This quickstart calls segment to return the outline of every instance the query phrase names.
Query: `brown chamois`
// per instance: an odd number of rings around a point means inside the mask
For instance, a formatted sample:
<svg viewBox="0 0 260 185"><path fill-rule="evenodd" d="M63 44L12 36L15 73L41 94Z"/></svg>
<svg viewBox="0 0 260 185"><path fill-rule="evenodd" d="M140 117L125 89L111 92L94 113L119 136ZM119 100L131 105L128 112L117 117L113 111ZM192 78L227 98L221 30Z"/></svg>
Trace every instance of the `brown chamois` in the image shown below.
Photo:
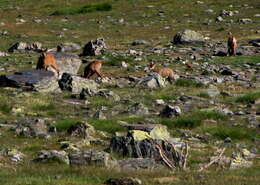
<svg viewBox="0 0 260 185"><path fill-rule="evenodd" d="M228 55L230 56L234 56L236 55L237 41L235 37L233 36L231 32L229 32L229 35L227 43L228 49Z"/></svg>
<svg viewBox="0 0 260 185"><path fill-rule="evenodd" d="M57 66L56 61L54 54L50 53L47 53L45 50L45 53L44 51L40 57L39 57L36 69L43 69L47 70L49 66L50 67L52 67L57 73L59 77L59 75L60 71Z"/></svg>
<svg viewBox="0 0 260 185"><path fill-rule="evenodd" d="M95 74L95 73L100 77L102 78L103 76L101 72L102 62L103 61L93 61L91 62L86 66L84 70L84 74L83 77L88 78L89 78Z"/></svg>
<svg viewBox="0 0 260 185"><path fill-rule="evenodd" d="M172 81L176 80L176 76L173 71L172 69L168 68L161 68L157 67L155 63L154 62L150 62L149 67L150 70L157 73L161 76L168 79L171 84L172 82Z"/></svg>

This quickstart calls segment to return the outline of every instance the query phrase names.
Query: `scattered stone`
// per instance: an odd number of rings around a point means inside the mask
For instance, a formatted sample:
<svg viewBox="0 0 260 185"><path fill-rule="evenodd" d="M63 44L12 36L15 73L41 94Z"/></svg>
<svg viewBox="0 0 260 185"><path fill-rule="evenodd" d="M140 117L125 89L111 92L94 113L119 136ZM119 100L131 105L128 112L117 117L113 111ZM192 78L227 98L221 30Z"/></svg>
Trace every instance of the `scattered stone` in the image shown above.
<svg viewBox="0 0 260 185"><path fill-rule="evenodd" d="M136 103L134 104L128 108L128 110L126 112L136 115L148 115L149 113L149 112L148 108L141 103Z"/></svg>
<svg viewBox="0 0 260 185"><path fill-rule="evenodd" d="M105 114L101 111L96 111L98 112L94 113L93 118L95 119L99 119L99 120L103 119L107 119L106 118Z"/></svg>
<svg viewBox="0 0 260 185"><path fill-rule="evenodd" d="M75 136L85 138L90 138L95 134L95 130L93 126L85 122L84 123L82 122L78 122L69 127L69 129L67 131L68 134L72 136Z"/></svg>
<svg viewBox="0 0 260 185"><path fill-rule="evenodd" d="M165 103L163 99L159 99L155 100L156 105L164 105Z"/></svg>
<svg viewBox="0 0 260 185"><path fill-rule="evenodd" d="M122 178L112 178L108 179L105 183L107 185L141 185L142 183L140 179L129 177L124 177Z"/></svg>
<svg viewBox="0 0 260 185"><path fill-rule="evenodd" d="M220 91L216 89L209 89L201 91L201 94L204 94L210 97L214 97L220 94Z"/></svg>
<svg viewBox="0 0 260 185"><path fill-rule="evenodd" d="M45 138L49 137L48 132L48 130L47 125L46 125L44 120L40 119L36 119L34 122L30 122L17 125L17 127L15 129L15 133L20 136L31 137L41 137Z"/></svg>
<svg viewBox="0 0 260 185"><path fill-rule="evenodd" d="M243 167L249 167L253 165L253 162L252 161L248 161L242 157L243 156L239 153L238 153L234 155L232 160L231 161L230 165L230 169L237 169Z"/></svg>
<svg viewBox="0 0 260 185"><path fill-rule="evenodd" d="M61 78L58 82L59 86L62 91L70 91L71 93L72 89L72 80L73 80L71 75L68 73L63 73Z"/></svg>
<svg viewBox="0 0 260 185"><path fill-rule="evenodd" d="M132 43L133 46L142 45L149 45L151 44L147 41L143 40L134 40Z"/></svg>
<svg viewBox="0 0 260 185"><path fill-rule="evenodd" d="M42 52L42 43L38 42L18 42L14 44L8 49L8 52L13 52L18 51L22 52L27 51Z"/></svg>
<svg viewBox="0 0 260 185"><path fill-rule="evenodd" d="M49 150L42 150L38 153L38 157L32 160L35 162L45 162L56 161L62 163L69 164L69 160L68 155L65 151Z"/></svg>
<svg viewBox="0 0 260 185"><path fill-rule="evenodd" d="M191 43L198 42L204 42L205 39L204 38L201 34L192 30L189 30L187 29L177 33L174 37L173 42L175 44Z"/></svg>
<svg viewBox="0 0 260 185"><path fill-rule="evenodd" d="M99 55L104 54L107 49L107 47L105 43L105 40L102 38L98 38L94 41L92 40L89 42L84 46L82 55L85 56L95 56Z"/></svg>
<svg viewBox="0 0 260 185"><path fill-rule="evenodd" d="M25 155L17 150L18 149L4 149L0 151L0 157L1 155L10 157L10 159L14 162L20 162L24 159Z"/></svg>
<svg viewBox="0 0 260 185"><path fill-rule="evenodd" d="M246 18L242 18L244 19L240 19L237 21L245 24L246 23L252 23L253 22L252 19Z"/></svg>
<svg viewBox="0 0 260 185"><path fill-rule="evenodd" d="M216 19L216 22L223 22L225 20L220 16L219 15Z"/></svg>
<svg viewBox="0 0 260 185"><path fill-rule="evenodd" d="M160 116L163 117L171 118L175 117L180 116L181 112L181 110L179 106L174 106L166 105L162 111L160 112Z"/></svg>
<svg viewBox="0 0 260 185"><path fill-rule="evenodd" d="M0 57L3 57L10 56L7 52L0 51Z"/></svg>

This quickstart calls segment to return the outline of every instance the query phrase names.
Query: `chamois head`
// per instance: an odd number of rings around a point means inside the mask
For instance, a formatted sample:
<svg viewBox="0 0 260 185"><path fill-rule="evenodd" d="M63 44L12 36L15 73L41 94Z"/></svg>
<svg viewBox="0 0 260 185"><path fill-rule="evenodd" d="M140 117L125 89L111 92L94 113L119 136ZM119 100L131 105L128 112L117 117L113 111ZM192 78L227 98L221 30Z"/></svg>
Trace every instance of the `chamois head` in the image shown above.
<svg viewBox="0 0 260 185"><path fill-rule="evenodd" d="M153 61L152 60L149 64L149 69L152 70L156 67L156 63Z"/></svg>

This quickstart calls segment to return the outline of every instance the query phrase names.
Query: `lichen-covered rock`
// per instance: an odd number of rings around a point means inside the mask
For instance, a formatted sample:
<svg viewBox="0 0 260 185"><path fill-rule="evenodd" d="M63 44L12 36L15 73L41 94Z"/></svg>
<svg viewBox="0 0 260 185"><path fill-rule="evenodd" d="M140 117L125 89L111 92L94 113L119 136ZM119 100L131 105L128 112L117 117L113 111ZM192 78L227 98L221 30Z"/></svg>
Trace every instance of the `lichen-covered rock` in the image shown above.
<svg viewBox="0 0 260 185"><path fill-rule="evenodd" d="M148 108L141 103L136 103L134 104L128 108L129 109L125 112L130 113L136 115L148 115L149 113L149 112Z"/></svg>
<svg viewBox="0 0 260 185"><path fill-rule="evenodd" d="M68 134L72 136L76 136L84 138L87 138L93 136L95 134L95 130L93 126L86 123L80 122L78 122L69 127L69 129L67 131Z"/></svg>
<svg viewBox="0 0 260 185"><path fill-rule="evenodd" d="M65 151L49 150L43 150L38 153L38 157L32 160L35 162L46 162L55 161L67 164L69 164L69 160L68 155Z"/></svg>
<svg viewBox="0 0 260 185"><path fill-rule="evenodd" d="M38 42L18 42L14 44L8 49L8 52L23 51L28 51L41 52L42 50L42 43Z"/></svg>
<svg viewBox="0 0 260 185"><path fill-rule="evenodd" d="M112 158L109 153L107 153L101 150L88 149L80 152L73 152L69 154L70 165L74 167L77 166L82 166L95 165L99 165L104 166L109 168L113 168L117 166L117 161Z"/></svg>
<svg viewBox="0 0 260 185"><path fill-rule="evenodd" d="M93 41L92 39L90 42L89 42L84 46L82 55L85 56L95 56L99 55L104 54L107 48L106 43L105 45L105 40L102 38L97 38L97 39Z"/></svg>
<svg viewBox="0 0 260 185"><path fill-rule="evenodd" d="M190 43L197 42L204 42L205 40L203 36L199 33L195 31L187 29L185 30L184 30L180 32L179 32L174 36L173 43L176 44Z"/></svg>

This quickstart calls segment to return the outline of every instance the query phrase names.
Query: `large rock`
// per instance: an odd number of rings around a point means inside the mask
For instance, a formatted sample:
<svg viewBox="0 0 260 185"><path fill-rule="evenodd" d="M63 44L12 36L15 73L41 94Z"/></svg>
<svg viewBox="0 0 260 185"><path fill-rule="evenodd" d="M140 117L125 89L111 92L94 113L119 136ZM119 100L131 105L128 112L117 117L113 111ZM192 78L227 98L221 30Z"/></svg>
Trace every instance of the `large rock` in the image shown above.
<svg viewBox="0 0 260 185"><path fill-rule="evenodd" d="M178 116L181 114L181 108L180 110L179 106L174 106L166 105L162 111L161 110L160 115L161 117L165 117L170 118Z"/></svg>
<svg viewBox="0 0 260 185"><path fill-rule="evenodd" d="M117 161L112 158L109 153L107 153L101 150L87 149L89 150L86 150L78 152L73 152L69 154L70 165L74 167L74 166L78 166L99 165L104 166L110 168L116 167L117 165Z"/></svg>
<svg viewBox="0 0 260 185"><path fill-rule="evenodd" d="M152 89L161 87L159 88L161 88L166 86L166 82L165 78L161 77L158 73L149 73L149 74L142 78L137 84L137 86L146 87Z"/></svg>
<svg viewBox="0 0 260 185"><path fill-rule="evenodd" d="M63 53L59 52L52 52L50 53L54 54L59 71L60 69L60 74L65 73L65 72L68 73L76 75L77 74L80 67L82 63L82 62L78 55L72 54ZM49 67L48 70L50 70L56 72L53 68ZM41 57L38 59L41 60Z"/></svg>
<svg viewBox="0 0 260 185"><path fill-rule="evenodd" d="M58 81L53 72L49 71L41 70L29 70L27 71L22 71L13 73L15 74L1 75L0 78L0 87L12 87L21 88L27 90L32 90L45 93L53 92L57 93L61 92ZM97 89L98 84L96 83L92 80L87 79L77 76L72 76L72 92L75 93L80 93L82 89L82 88L86 88Z"/></svg>
<svg viewBox="0 0 260 185"><path fill-rule="evenodd" d="M25 51L28 51L41 52L43 48L42 47L42 43L38 42L18 42L14 44L8 49L8 52L23 51L21 52Z"/></svg>
<svg viewBox="0 0 260 185"><path fill-rule="evenodd" d="M49 150L43 150L39 152L37 157L34 159L32 160L35 162L47 162L54 161L62 163L69 164L69 160L68 155L65 151Z"/></svg>
<svg viewBox="0 0 260 185"><path fill-rule="evenodd" d="M44 120L38 119L34 120L36 121L30 121L26 123L19 124L15 129L15 133L20 136L31 137L48 137L48 128Z"/></svg>
<svg viewBox="0 0 260 185"><path fill-rule="evenodd" d="M108 179L105 183L107 185L140 185L142 184L141 180L140 180L136 178L126 177L122 177L124 178L112 178Z"/></svg>
<svg viewBox="0 0 260 185"><path fill-rule="evenodd" d="M148 115L149 113L149 111L147 107L141 103L136 103L134 104L128 108L129 109L125 112L130 113L136 115L142 115L140 116L144 115Z"/></svg>
<svg viewBox="0 0 260 185"><path fill-rule="evenodd" d="M63 43L57 46L57 51L60 52L70 52L77 51L81 49L81 46L78 44L70 42L66 42L64 43Z"/></svg>
<svg viewBox="0 0 260 185"><path fill-rule="evenodd" d="M78 122L69 127L69 129L67 131L68 134L72 136L82 137L83 138L87 138L93 136L95 134L95 130L93 126L83 122Z"/></svg>
<svg viewBox="0 0 260 185"><path fill-rule="evenodd" d="M85 56L95 56L103 54L106 51L107 47L105 43L105 40L102 38L97 38L97 39L93 41L92 39L90 42L89 42L84 46L82 55Z"/></svg>
<svg viewBox="0 0 260 185"><path fill-rule="evenodd" d="M198 42L204 42L205 40L203 36L199 33L192 30L187 29L177 33L174 37L173 42L175 44L189 43Z"/></svg>

